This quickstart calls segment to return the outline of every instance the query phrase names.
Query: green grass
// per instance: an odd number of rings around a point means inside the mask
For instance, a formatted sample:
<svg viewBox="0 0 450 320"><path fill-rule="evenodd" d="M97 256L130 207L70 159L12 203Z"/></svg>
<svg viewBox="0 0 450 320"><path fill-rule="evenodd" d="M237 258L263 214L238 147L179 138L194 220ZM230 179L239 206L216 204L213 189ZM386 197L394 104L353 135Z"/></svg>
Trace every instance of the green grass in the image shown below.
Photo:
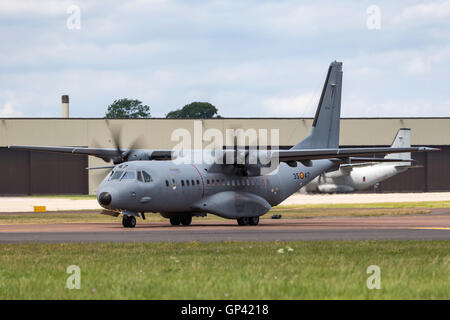
<svg viewBox="0 0 450 320"><path fill-rule="evenodd" d="M113 222L120 222L121 219L110 216L101 214L100 211L75 211L71 212L59 212L55 213L51 212L41 213L17 213L0 214L0 225L19 224L42 224L65 223L90 223Z"/></svg>
<svg viewBox="0 0 450 320"><path fill-rule="evenodd" d="M0 299L450 299L450 253L448 241L367 241L358 242L324 241L320 242L287 242L153 243L21 244L1 244ZM65 287L67 278L66 267L77 264L81 270L81 290L70 290ZM367 279L370 275L365 272L370 265L378 265L381 270L381 290L369 290L366 286ZM277 252L284 247L284 253Z"/></svg>

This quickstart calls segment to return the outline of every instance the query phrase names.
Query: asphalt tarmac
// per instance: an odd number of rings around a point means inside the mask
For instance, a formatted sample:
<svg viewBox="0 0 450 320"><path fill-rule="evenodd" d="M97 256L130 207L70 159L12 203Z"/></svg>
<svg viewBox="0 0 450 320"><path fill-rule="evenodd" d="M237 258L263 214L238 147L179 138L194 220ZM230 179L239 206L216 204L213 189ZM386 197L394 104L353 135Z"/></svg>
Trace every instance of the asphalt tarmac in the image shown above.
<svg viewBox="0 0 450 320"><path fill-rule="evenodd" d="M84 224L76 223L7 225L0 225L0 243L41 242L52 242L56 243L69 242L163 242L167 241L178 242L201 241L292 241L303 240L307 241L330 240L450 240L450 209L434 209L431 214L421 215L388 216L370 217L337 217L298 219L283 219L279 220L261 219L259 226L238 226L236 221L218 221L194 219L192 225L187 227L183 226L173 227L167 222L160 222L144 223L140 219L135 229L123 228L119 218L117 223L88 223Z"/></svg>

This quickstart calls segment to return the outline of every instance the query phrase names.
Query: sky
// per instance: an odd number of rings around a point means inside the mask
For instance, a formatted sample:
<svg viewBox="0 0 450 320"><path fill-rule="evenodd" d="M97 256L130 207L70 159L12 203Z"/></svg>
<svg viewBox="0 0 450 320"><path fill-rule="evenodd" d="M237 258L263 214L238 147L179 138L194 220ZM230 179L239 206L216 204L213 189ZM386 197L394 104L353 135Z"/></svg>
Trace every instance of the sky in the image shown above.
<svg viewBox="0 0 450 320"><path fill-rule="evenodd" d="M109 104L120 98L138 99L150 107L152 117L164 117L168 112L194 101L211 102L223 117L313 117L318 102L328 66L334 60L343 61L342 117L450 117L450 91L448 84L450 65L450 0L428 1L377 1L211 0L126 0L120 1L0 0L0 117L61 117L61 94L70 95L70 117L103 117Z"/></svg>

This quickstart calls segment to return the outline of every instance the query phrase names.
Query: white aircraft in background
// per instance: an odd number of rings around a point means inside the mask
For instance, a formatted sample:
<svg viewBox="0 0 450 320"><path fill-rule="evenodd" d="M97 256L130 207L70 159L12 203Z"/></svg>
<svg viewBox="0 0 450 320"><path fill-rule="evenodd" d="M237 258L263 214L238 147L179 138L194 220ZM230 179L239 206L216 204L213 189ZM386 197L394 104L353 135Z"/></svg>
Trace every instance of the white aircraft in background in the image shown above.
<svg viewBox="0 0 450 320"><path fill-rule="evenodd" d="M383 157L384 161L392 160L394 162L388 162L376 163L376 158L373 162L349 164L341 164L338 170L326 172L322 173L305 186L302 191L309 193L346 193L366 189L378 183L407 170L412 167L411 162L411 153L393 153ZM397 133L391 147L410 147L411 132L410 129L402 128Z"/></svg>

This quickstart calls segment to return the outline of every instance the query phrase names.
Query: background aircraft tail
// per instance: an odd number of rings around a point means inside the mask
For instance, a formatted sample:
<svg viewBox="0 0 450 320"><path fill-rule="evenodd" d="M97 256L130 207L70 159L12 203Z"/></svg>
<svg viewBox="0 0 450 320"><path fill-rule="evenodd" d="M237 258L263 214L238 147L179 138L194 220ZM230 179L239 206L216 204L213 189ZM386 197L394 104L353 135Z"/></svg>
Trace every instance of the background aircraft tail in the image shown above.
<svg viewBox="0 0 450 320"><path fill-rule="evenodd" d="M292 149L316 149L339 148L340 118L342 82L342 62L337 62L335 61L330 64L322 92L316 112L312 128L308 137L303 140L294 146Z"/></svg>
<svg viewBox="0 0 450 320"><path fill-rule="evenodd" d="M395 138L391 146L392 147L400 148L407 147L411 147L411 132L410 128L403 128L399 129ZM409 152L407 153L395 153L389 154L384 157L387 159L401 159L406 160L411 159L411 153ZM411 162L402 162L397 165L400 166L411 166Z"/></svg>

